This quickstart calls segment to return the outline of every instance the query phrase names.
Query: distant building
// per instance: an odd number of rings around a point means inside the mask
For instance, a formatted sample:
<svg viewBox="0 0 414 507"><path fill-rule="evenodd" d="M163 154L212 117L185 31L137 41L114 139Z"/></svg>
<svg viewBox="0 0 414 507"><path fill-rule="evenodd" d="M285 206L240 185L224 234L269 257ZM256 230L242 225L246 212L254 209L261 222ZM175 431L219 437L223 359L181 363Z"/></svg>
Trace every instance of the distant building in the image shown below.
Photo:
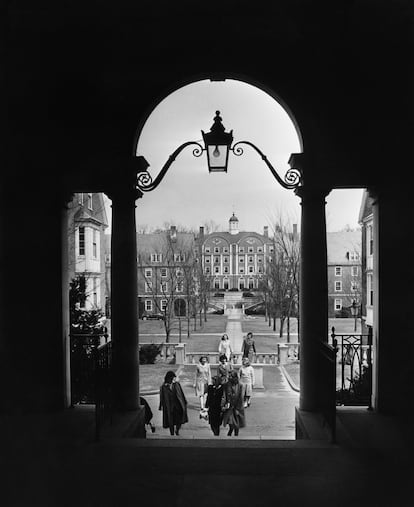
<svg viewBox="0 0 414 507"><path fill-rule="evenodd" d="M153 314L161 314L169 310L169 315L182 316L187 316L192 298L197 290L196 255L194 234L190 233L178 232L175 226L171 226L171 230L146 234L137 234L138 280L138 290L139 312L140 317Z"/></svg>
<svg viewBox="0 0 414 507"><path fill-rule="evenodd" d="M215 232L205 235L204 228L200 226L200 232L198 237L199 253L201 257L204 276L209 277L211 288L217 290L236 290L257 289L259 281L266 271L269 254L273 253L273 243L268 235L268 227L264 227L263 235L256 232L240 232L238 219L234 213L229 220L229 230L222 232Z"/></svg>
<svg viewBox="0 0 414 507"><path fill-rule="evenodd" d="M373 229L373 201L366 190L363 194L362 199L359 217L359 221L362 231L362 294L362 319L366 326L372 328L373 324L373 304L374 300L373 269L374 242Z"/></svg>
<svg viewBox="0 0 414 507"><path fill-rule="evenodd" d="M351 307L354 301L356 305L360 305L362 298L362 281L361 258L361 230L355 231L343 231L327 233L328 275L328 311L329 317L349 317L351 314Z"/></svg>
<svg viewBox="0 0 414 507"><path fill-rule="evenodd" d="M85 309L100 308L105 311L106 288L105 283L105 238L104 232L108 225L104 202L102 193L77 193L68 206L68 249L69 281L81 274L85 276L86 286L86 300Z"/></svg>

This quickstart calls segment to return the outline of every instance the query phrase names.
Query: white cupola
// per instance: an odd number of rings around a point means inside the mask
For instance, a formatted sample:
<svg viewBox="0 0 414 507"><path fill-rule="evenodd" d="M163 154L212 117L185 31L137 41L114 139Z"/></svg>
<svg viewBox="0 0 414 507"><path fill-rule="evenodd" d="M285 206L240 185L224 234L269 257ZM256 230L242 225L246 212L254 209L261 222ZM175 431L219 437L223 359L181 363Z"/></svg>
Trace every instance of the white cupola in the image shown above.
<svg viewBox="0 0 414 507"><path fill-rule="evenodd" d="M239 223L238 219L235 215L234 213L233 213L229 220L229 232L234 235L239 233Z"/></svg>

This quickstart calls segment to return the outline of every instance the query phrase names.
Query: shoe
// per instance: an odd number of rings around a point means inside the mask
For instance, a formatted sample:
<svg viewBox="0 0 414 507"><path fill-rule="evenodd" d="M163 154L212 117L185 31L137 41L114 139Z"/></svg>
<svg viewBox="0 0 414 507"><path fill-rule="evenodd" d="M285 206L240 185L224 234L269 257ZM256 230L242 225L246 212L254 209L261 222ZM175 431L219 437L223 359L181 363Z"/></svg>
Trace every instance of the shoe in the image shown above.
<svg viewBox="0 0 414 507"><path fill-rule="evenodd" d="M249 407L250 407L251 402L249 400L247 403L248 408Z"/></svg>
<svg viewBox="0 0 414 507"><path fill-rule="evenodd" d="M151 432L154 433L155 433L155 426L151 425Z"/></svg>
<svg viewBox="0 0 414 507"><path fill-rule="evenodd" d="M175 433L176 436L179 436L179 430L176 430Z"/></svg>
<svg viewBox="0 0 414 507"><path fill-rule="evenodd" d="M230 428L227 434L227 436L231 436L233 431L232 427L231 430Z"/></svg>
<svg viewBox="0 0 414 507"><path fill-rule="evenodd" d="M244 402L244 408L247 408L248 407L248 403L246 402Z"/></svg>

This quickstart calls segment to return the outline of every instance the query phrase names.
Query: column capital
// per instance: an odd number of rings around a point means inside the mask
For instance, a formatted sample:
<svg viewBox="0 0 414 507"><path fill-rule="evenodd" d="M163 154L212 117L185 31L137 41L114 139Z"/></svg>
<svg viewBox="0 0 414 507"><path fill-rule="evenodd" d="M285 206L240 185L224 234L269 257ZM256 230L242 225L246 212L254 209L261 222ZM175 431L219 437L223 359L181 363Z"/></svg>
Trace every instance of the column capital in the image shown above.
<svg viewBox="0 0 414 507"><path fill-rule="evenodd" d="M307 201L312 201L325 200L328 194L330 193L331 189L326 187L319 187L312 185L303 185L295 188L295 194L301 198L302 202Z"/></svg>
<svg viewBox="0 0 414 507"><path fill-rule="evenodd" d="M106 184L107 188L105 192L112 201L118 201L127 204L135 201L143 196L143 194L137 187L137 181L140 174L147 174L148 163L144 157L139 156L137 157L132 157L123 161L122 168L115 168L106 178Z"/></svg>

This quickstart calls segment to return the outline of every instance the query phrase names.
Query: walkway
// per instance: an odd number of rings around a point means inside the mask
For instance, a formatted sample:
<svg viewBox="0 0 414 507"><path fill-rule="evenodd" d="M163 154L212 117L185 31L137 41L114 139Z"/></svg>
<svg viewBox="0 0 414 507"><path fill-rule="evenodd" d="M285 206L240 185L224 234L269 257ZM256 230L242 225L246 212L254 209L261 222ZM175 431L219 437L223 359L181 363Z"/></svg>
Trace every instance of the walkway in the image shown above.
<svg viewBox="0 0 414 507"><path fill-rule="evenodd" d="M298 404L299 394L291 388L279 366L273 365L263 365L263 377L264 389L254 390L251 406L246 411L246 420L247 426L240 432L239 439L279 439L290 440L295 438L295 408ZM182 365L177 372L188 402L188 410L189 422L182 427L180 438L186 439L205 438L217 439L213 435L207 421L199 418L199 402L195 395L193 386L195 378L195 365ZM243 335L241 321L243 317L242 309L227 309L227 319L226 332L229 337L233 351L238 352L242 350ZM147 438L153 439L166 438L171 438L168 430L162 428L162 413L158 410L159 394L145 396L153 412L153 422L157 428L155 434L147 433ZM226 429L222 428L220 438L228 438Z"/></svg>

